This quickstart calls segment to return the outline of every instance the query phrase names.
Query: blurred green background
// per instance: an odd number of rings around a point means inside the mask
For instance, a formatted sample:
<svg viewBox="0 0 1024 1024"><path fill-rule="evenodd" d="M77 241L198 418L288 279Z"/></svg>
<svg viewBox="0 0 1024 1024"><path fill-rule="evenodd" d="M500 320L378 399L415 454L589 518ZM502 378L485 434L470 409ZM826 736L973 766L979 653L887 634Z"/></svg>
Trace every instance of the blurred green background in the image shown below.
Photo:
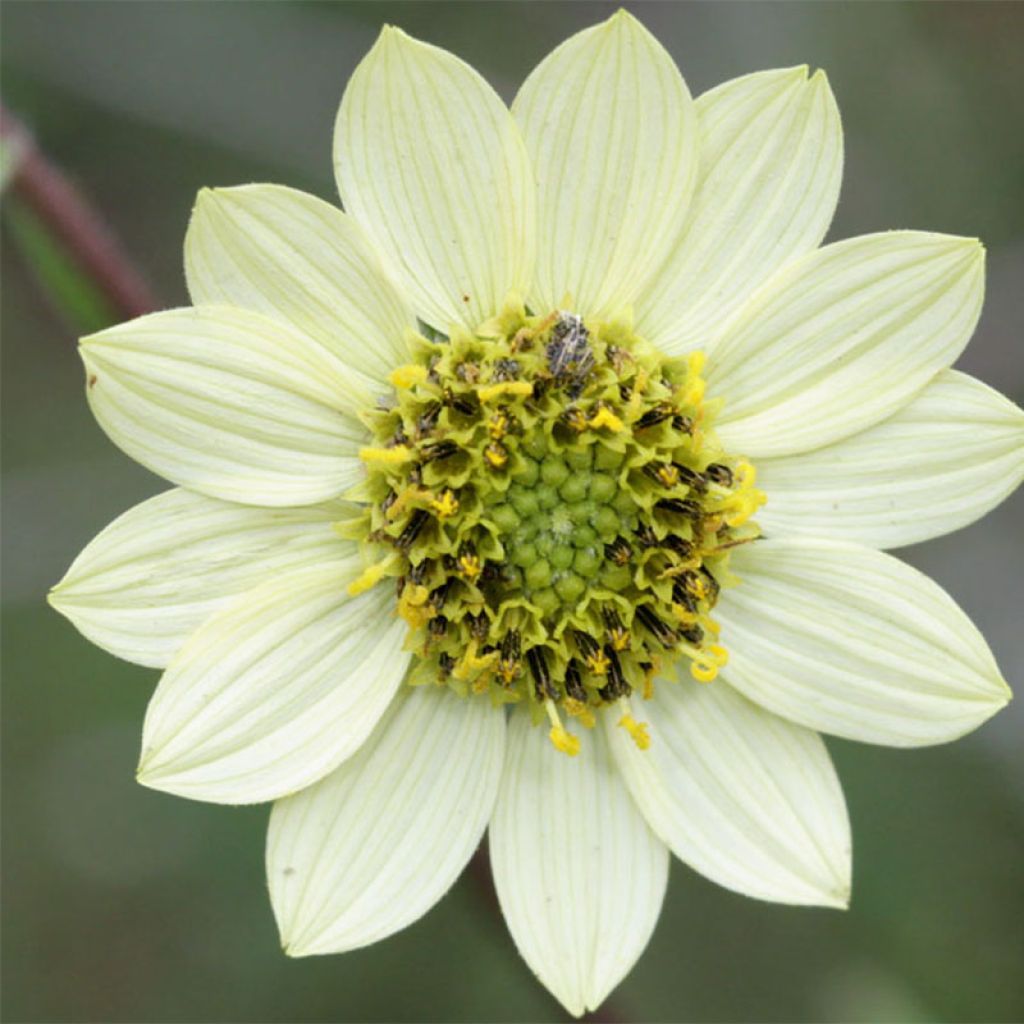
<svg viewBox="0 0 1024 1024"><path fill-rule="evenodd" d="M92 647L44 604L44 594L87 540L119 512L166 486L113 449L87 412L74 337L111 316L77 288L15 199L3 208L3 873L3 1018L10 1021L559 1020L564 1015L524 967L477 881L466 876L428 918L383 944L344 956L290 961L280 953L262 875L265 808L231 810L182 801L137 787L133 780L142 715L157 673L118 661ZM386 20L473 61L508 100L532 65L567 34L608 15L613 7L588 3L288 4L8 3L3 4L2 89L5 102L106 216L165 306L186 302L179 252L193 197L198 187L268 179L333 198L329 136L345 79ZM674 862L666 908L646 955L612 999L607 1017L622 1020L1008 1021L1024 1017L1024 711L1020 700L978 733L953 746L909 753L830 742L847 791L855 842L853 906L848 913L769 906L727 893ZM1024 401L1024 4L629 4L674 54L695 94L747 70L805 62L826 68L843 111L847 150L844 189L831 238L893 227L916 227L981 236L989 250L988 295L982 323L961 367ZM902 554L949 589L984 630L1012 686L1023 686L1024 493L979 524Z"/></svg>

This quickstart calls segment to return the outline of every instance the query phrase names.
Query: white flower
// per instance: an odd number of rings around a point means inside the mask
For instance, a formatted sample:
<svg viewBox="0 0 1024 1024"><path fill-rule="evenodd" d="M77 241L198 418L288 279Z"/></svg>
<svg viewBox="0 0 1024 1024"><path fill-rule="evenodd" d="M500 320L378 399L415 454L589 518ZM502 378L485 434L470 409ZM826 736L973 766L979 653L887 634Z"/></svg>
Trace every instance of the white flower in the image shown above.
<svg viewBox="0 0 1024 1024"><path fill-rule="evenodd" d="M944 590L880 549L918 542L968 524L1005 498L1024 478L1024 413L985 385L950 368L970 338L983 300L983 250L976 240L903 230L820 246L837 201L843 153L839 117L825 75L796 68L745 75L693 100L671 58L636 20L622 12L560 45L528 78L510 111L464 62L388 27L352 77L338 114L333 155L346 214L309 195L265 184L200 193L185 246L192 307L150 315L82 340L89 401L102 427L126 453L179 486L127 512L86 547L50 599L89 638L122 658L166 669L146 714L139 779L148 786L222 804L274 801L266 859L274 912L289 955L341 952L384 938L422 916L453 883L489 827L496 890L519 951L572 1014L597 1006L639 958L661 909L670 852L721 885L764 900L843 907L849 898L850 838L843 796L819 732L904 747L949 741L976 727L1010 697L984 639Z"/></svg>

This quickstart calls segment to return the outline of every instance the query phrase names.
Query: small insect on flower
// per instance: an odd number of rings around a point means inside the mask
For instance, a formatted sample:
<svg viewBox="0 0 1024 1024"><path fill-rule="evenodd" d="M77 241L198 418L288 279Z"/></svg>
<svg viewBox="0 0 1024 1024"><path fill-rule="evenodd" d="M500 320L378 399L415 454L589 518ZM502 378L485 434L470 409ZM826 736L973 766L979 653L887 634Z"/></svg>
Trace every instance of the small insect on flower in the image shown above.
<svg viewBox="0 0 1024 1024"><path fill-rule="evenodd" d="M643 953L663 903L670 853L728 889L778 903L846 907L852 847L843 793L820 733L905 748L949 741L977 727L1005 704L1010 693L982 636L947 593L883 550L925 540L981 517L1024 478L1024 413L984 384L951 368L972 334L983 295L984 252L977 240L917 231L884 232L821 246L837 201L843 149L838 111L825 74L797 67L748 74L693 99L670 55L635 18L623 11L567 40L529 75L510 110L469 64L388 26L352 75L336 118L334 160L344 211L284 186L254 185L200 192L184 244L191 307L156 313L82 339L89 405L115 444L176 487L125 513L85 548L50 599L92 641L126 659L164 670L145 717L138 780L155 789L221 804L273 803L266 856L272 910L288 956L341 952L392 936L442 898L487 833L498 900L521 956L572 1015L596 1008Z"/></svg>

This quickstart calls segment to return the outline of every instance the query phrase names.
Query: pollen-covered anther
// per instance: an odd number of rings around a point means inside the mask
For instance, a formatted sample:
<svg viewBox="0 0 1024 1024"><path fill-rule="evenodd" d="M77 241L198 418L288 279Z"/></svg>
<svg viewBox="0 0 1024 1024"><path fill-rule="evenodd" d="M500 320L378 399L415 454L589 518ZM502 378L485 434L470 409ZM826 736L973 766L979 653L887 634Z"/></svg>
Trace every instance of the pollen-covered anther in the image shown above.
<svg viewBox="0 0 1024 1024"><path fill-rule="evenodd" d="M372 417L376 443L361 453L367 469L365 514L348 529L362 529L368 544L382 547L381 560L352 584L358 592L386 576L399 578L398 612L410 628L411 683L446 685L462 697L484 696L496 706L520 701L541 721L547 716L552 744L572 755L581 747L564 716L587 728L614 703L616 719L642 749L650 742L647 727L628 710L631 695L652 696L656 674L672 681L671 663L685 658L695 679L710 682L725 661L711 614L721 587L733 582L727 567L731 549L759 535L750 518L762 499L750 465L727 454L715 440L712 405L705 405L702 357L665 358L649 347L621 320L602 324L559 310L535 317L512 305L474 334L460 329L450 339L414 341L415 361L391 374L394 395Z"/></svg>

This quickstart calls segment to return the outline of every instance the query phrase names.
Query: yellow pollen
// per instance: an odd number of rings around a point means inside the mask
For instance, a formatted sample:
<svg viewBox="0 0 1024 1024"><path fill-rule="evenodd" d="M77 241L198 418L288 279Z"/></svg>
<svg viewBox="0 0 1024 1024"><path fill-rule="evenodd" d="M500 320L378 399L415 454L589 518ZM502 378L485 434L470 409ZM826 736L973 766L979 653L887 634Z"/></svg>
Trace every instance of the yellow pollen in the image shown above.
<svg viewBox="0 0 1024 1024"><path fill-rule="evenodd" d="M353 581L346 587L348 595L355 597L369 590L385 576L397 560L393 554L386 558L368 567Z"/></svg>
<svg viewBox="0 0 1024 1024"><path fill-rule="evenodd" d="M466 652L452 674L458 679L467 679L485 669L489 668L497 657L497 652L490 652L482 656L477 656L478 641L472 638L467 646Z"/></svg>
<svg viewBox="0 0 1024 1024"><path fill-rule="evenodd" d="M488 445L484 452L484 454L490 464L496 468L500 468L505 465L508 459L508 453L500 443L495 442Z"/></svg>
<svg viewBox="0 0 1024 1024"><path fill-rule="evenodd" d="M400 464L410 461L414 458L414 453L408 446L397 446L390 448L368 447L360 448L359 457L366 462L375 462L393 465Z"/></svg>
<svg viewBox="0 0 1024 1024"><path fill-rule="evenodd" d="M594 429L598 429L602 427L606 427L614 431L621 431L623 428L623 421L607 405L601 405L588 421L590 427Z"/></svg>
<svg viewBox="0 0 1024 1024"><path fill-rule="evenodd" d="M422 383L427 379L428 373L425 366L414 364L398 367L390 374L388 379L396 388L407 389L418 383Z"/></svg>
<svg viewBox="0 0 1024 1024"><path fill-rule="evenodd" d="M674 465L667 465L660 467L657 471L657 475L660 482L667 488L675 486L679 481L679 471Z"/></svg>
<svg viewBox="0 0 1024 1024"><path fill-rule="evenodd" d="M699 657L695 658L690 667L691 674L698 682L709 683L717 677L719 670L728 662L728 651L720 645L713 644L702 650Z"/></svg>
<svg viewBox="0 0 1024 1024"><path fill-rule="evenodd" d="M404 510L407 504L414 500L427 501L432 500L433 496L431 492L415 486L411 486L404 489L386 511L386 519L392 520L398 517Z"/></svg>
<svg viewBox="0 0 1024 1024"><path fill-rule="evenodd" d="M551 725L549 736L550 741L557 750L569 756L576 756L580 749L580 742L579 738L571 734L563 727L553 700L546 699L545 706Z"/></svg>
<svg viewBox="0 0 1024 1024"><path fill-rule="evenodd" d="M457 564L460 572L472 583L480 576L482 569L480 561L477 555L473 554L465 554L458 557Z"/></svg>
<svg viewBox="0 0 1024 1024"><path fill-rule="evenodd" d="M591 655L586 656L585 660L587 665L594 674L599 675L605 675L610 664L610 660L603 650L599 649Z"/></svg>
<svg viewBox="0 0 1024 1024"><path fill-rule="evenodd" d="M532 394L533 388L532 384L526 381L504 381L479 388L477 393L481 403L486 403L503 395L513 395L526 396Z"/></svg>
<svg viewBox="0 0 1024 1024"><path fill-rule="evenodd" d="M415 628L425 625L432 616L432 610L427 604L429 597L429 591L427 587L409 583L403 589L398 602L398 613L405 621Z"/></svg>
<svg viewBox="0 0 1024 1024"><path fill-rule="evenodd" d="M459 502L450 488L442 492L441 497L433 499L430 503L431 507L437 514L441 518L448 518L456 514L459 508Z"/></svg>
<svg viewBox="0 0 1024 1024"><path fill-rule="evenodd" d="M499 440L507 434L509 423L509 418L507 413L502 409L492 415L488 423L488 428L490 436L495 440Z"/></svg>
<svg viewBox="0 0 1024 1024"><path fill-rule="evenodd" d="M612 629L610 633L613 649L618 652L624 651L628 648L630 641L630 635L628 630L623 627L617 627Z"/></svg>

